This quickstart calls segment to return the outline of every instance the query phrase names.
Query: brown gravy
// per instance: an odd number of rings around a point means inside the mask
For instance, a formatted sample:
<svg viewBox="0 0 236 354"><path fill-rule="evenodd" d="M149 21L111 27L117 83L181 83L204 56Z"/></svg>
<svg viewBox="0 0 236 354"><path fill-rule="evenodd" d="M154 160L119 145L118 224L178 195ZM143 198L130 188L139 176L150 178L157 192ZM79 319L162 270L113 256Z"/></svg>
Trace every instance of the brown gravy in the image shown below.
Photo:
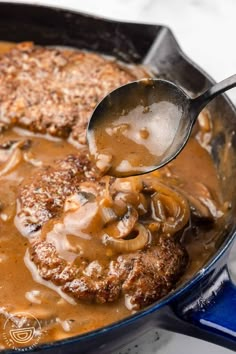
<svg viewBox="0 0 236 354"><path fill-rule="evenodd" d="M7 151L0 150L0 200L1 204L0 217L0 228L1 232L0 245L1 281L0 320L0 327L3 328L8 313L27 312L38 318L46 329L39 342L44 342L57 340L90 331L128 316L132 312L125 306L124 299L108 304L101 304L78 302L76 304L67 297L63 297L54 290L49 288L48 284L38 282L37 277L33 278L27 266L27 259L26 254L29 244L28 239L22 236L15 226L14 221L19 184L40 167L46 165L54 165L54 160L79 151L66 140L50 138L46 136L40 136L18 128L14 128L0 135L0 144L12 140L31 140L31 145L28 152L23 152L23 156L15 166L2 173L7 159ZM162 169L160 173L187 194L191 194L193 198L204 197L208 190L213 201L211 207L215 220L211 227L197 224L187 233L185 239L185 244L190 257L190 262L187 270L181 281L182 282L193 276L217 249L218 232L223 221L222 214L222 197L216 170L210 155L193 136L189 141L187 146L173 163ZM92 257L101 258L101 254L94 249L93 239L86 241L92 251ZM0 47L0 53L6 52L12 45L4 42ZM2 349L7 346L2 337L0 341Z"/></svg>
<svg viewBox="0 0 236 354"><path fill-rule="evenodd" d="M153 103L145 107L141 104L131 109L127 112L122 112L121 116L118 111L111 117L113 108L109 108L107 112L103 112L102 117L97 124L95 121L93 129L89 131L88 140L90 152L94 159L98 167L102 167L109 174L119 177L133 175L152 170L163 161L164 156L173 143L179 124L181 117L181 113L176 105L170 102L162 101L157 103Z"/></svg>
<svg viewBox="0 0 236 354"><path fill-rule="evenodd" d="M52 323L47 330L47 334L43 336L42 341L44 342L63 338L95 329L109 323L120 319L126 316L130 313L122 301L113 304L103 305L80 303L75 305L70 303L59 295L54 291L34 281L30 273L25 264L25 255L28 245L27 238L21 236L14 225L15 204L18 186L22 179L31 174L38 167L24 161L11 173L6 176L1 176L0 193L0 200L2 204L6 206L0 213L0 228L1 232L0 247L1 277L1 286L2 294L0 304L0 308L12 313L19 312L29 312L39 319L52 319ZM0 144L8 140L25 139L25 133L33 142L31 150L33 156L46 165L53 164L54 160L76 151L72 145L65 141L58 139L58 141L44 139L30 135L26 132L21 131L20 135L14 131L10 131L0 137ZM4 325L5 319L3 316L0 326ZM45 151L50 151L50 154L45 154ZM7 345L3 340L2 346Z"/></svg>

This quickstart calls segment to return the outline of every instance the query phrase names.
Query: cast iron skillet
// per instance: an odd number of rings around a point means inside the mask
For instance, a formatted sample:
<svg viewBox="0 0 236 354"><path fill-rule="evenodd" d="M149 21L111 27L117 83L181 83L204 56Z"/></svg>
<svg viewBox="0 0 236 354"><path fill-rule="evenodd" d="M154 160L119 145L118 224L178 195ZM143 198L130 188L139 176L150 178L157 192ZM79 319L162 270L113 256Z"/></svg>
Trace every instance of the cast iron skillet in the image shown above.
<svg viewBox="0 0 236 354"><path fill-rule="evenodd" d="M224 228L221 232L218 251L198 273L186 284L160 301L130 317L106 327L75 337L26 349L25 352L62 353L94 353L99 354L124 353L125 348L131 350L129 343L133 343L145 333L154 328L159 327L201 338L232 349L236 351L236 289L230 278L226 262L236 231L235 212L236 188L236 166L234 158L236 147L236 139L234 133L236 125L236 112L230 101L223 96L218 98L209 105L209 110L213 113L215 130L212 145L212 154L222 180L225 198L232 201L232 207L230 211ZM212 79L183 54L170 30L164 26L124 23L101 19L70 11L55 8L23 4L5 3L0 3L0 40L13 41L34 41L38 44L72 46L114 56L129 63L143 63L152 66L160 76L172 80L194 95L203 91L212 83ZM3 353L12 353L10 349Z"/></svg>

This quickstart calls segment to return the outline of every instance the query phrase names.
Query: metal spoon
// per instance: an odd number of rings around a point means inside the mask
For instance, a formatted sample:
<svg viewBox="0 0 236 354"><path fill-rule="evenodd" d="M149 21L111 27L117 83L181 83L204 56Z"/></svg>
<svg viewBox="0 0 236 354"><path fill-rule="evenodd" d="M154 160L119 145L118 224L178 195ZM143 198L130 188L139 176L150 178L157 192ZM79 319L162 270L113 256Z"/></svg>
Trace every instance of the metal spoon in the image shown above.
<svg viewBox="0 0 236 354"><path fill-rule="evenodd" d="M194 124L200 112L211 100L223 92L236 86L236 75L233 75L210 88L199 96L193 99L188 96L180 87L169 81L157 79L144 79L122 86L108 94L96 107L91 117L87 130L87 136L90 152L99 167L103 166L105 172L111 175L119 177L147 173L163 166L175 158L185 146L190 136ZM142 141L142 132L147 132L146 137L144 133Z"/></svg>

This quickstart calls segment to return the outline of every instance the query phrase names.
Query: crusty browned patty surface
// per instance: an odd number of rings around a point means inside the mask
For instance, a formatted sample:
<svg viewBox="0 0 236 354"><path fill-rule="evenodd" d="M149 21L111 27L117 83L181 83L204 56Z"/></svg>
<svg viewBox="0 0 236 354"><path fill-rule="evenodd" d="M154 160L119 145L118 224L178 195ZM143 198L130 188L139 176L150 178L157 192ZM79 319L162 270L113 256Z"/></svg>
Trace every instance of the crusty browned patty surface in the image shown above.
<svg viewBox="0 0 236 354"><path fill-rule="evenodd" d="M17 215L19 222L21 232L25 235L33 235L36 231L40 230L43 224L50 219L59 215L63 209L65 199L72 194L78 192L80 188L80 183L86 180L89 181L94 181L94 174L91 170L91 163L85 153L81 154L67 156L65 159L56 161L54 166L46 166L41 169L34 175L29 177L28 181L23 183L19 190L18 207L18 211Z"/></svg>
<svg viewBox="0 0 236 354"><path fill-rule="evenodd" d="M57 49L35 46L31 43L22 43L13 48L10 52L0 56L0 128L13 124L17 124L32 131L42 133L48 133L55 136L67 137L71 134L74 139L83 144L85 143L85 131L88 120L97 103L108 93L115 88L128 82L145 76L144 70L136 70L135 74L130 73L113 60L109 60L94 53L83 52L74 50Z"/></svg>
<svg viewBox="0 0 236 354"><path fill-rule="evenodd" d="M174 287L186 268L188 261L188 256L185 249L179 243L172 238L161 237L156 245L151 248L133 253L121 255L108 262L106 266L99 264L87 275L86 269L91 268L92 262L82 258L79 265L74 265L67 262L59 256L54 245L46 241L41 241L37 242L31 247L30 252L31 259L37 267L39 273L42 278L46 280L51 281L56 285L61 286L62 291L78 300L95 301L99 303L112 302L118 299L121 295L125 295L127 299L129 308L139 309L151 304L155 301L168 294Z"/></svg>

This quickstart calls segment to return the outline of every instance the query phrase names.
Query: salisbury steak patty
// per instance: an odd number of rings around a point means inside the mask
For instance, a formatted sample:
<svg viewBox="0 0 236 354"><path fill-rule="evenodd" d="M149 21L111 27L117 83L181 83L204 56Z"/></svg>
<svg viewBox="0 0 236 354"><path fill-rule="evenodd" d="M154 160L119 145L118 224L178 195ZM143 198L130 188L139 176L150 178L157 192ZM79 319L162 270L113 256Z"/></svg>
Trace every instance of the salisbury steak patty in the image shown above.
<svg viewBox="0 0 236 354"><path fill-rule="evenodd" d="M101 303L114 301L123 294L125 295L130 307L138 309L149 304L167 294L175 285L186 267L188 258L186 252L175 235L177 231L182 229L188 220L189 216L188 204L178 193L161 183L157 176L152 175L123 179L110 178L106 176L99 178L86 155L81 153L55 162L54 166L41 168L28 181L24 181L20 188L17 211L16 224L20 232L31 239L30 258L42 278L60 287L62 291L78 300L89 300ZM173 207L165 209L162 202L173 200ZM76 243L71 246L70 241L66 236L75 234ZM82 247L85 232L91 241ZM92 257L92 253L87 247L95 248L98 256ZM162 215L157 214L161 210Z"/></svg>
<svg viewBox="0 0 236 354"><path fill-rule="evenodd" d="M186 267L188 259L186 252L180 243L171 238L165 237L161 237L157 245L149 249L126 255L121 255L111 261L107 266L94 265L82 258L79 266L71 264L59 257L54 245L45 241L38 242L31 248L30 253L31 259L37 267L39 274L43 279L52 281L56 285L60 286L63 291L76 299L83 300L94 300L99 303L111 302L116 300L122 294L126 296L127 304L130 308L138 309L148 305L170 292L184 271ZM93 271L88 273L88 268L93 268Z"/></svg>
<svg viewBox="0 0 236 354"><path fill-rule="evenodd" d="M68 137L71 133L73 138L81 143L85 144L85 129L90 115L98 102L110 91L121 85L146 75L141 69L132 74L123 68L116 62L92 53L61 49L55 49L35 46L31 43L21 43L15 47L8 53L0 56L0 129L13 124L17 124L35 132L46 133L56 136Z"/></svg>
<svg viewBox="0 0 236 354"><path fill-rule="evenodd" d="M54 166L46 166L41 169L34 175L29 177L29 181L25 181L20 190L17 209L16 224L22 234L29 236L40 230L43 224L50 219L57 216L62 210L66 197L78 191L80 187L80 183L85 180L92 181L95 179L95 173L92 171L89 160L85 152L79 155L80 156L71 155L62 160L57 160Z"/></svg>

